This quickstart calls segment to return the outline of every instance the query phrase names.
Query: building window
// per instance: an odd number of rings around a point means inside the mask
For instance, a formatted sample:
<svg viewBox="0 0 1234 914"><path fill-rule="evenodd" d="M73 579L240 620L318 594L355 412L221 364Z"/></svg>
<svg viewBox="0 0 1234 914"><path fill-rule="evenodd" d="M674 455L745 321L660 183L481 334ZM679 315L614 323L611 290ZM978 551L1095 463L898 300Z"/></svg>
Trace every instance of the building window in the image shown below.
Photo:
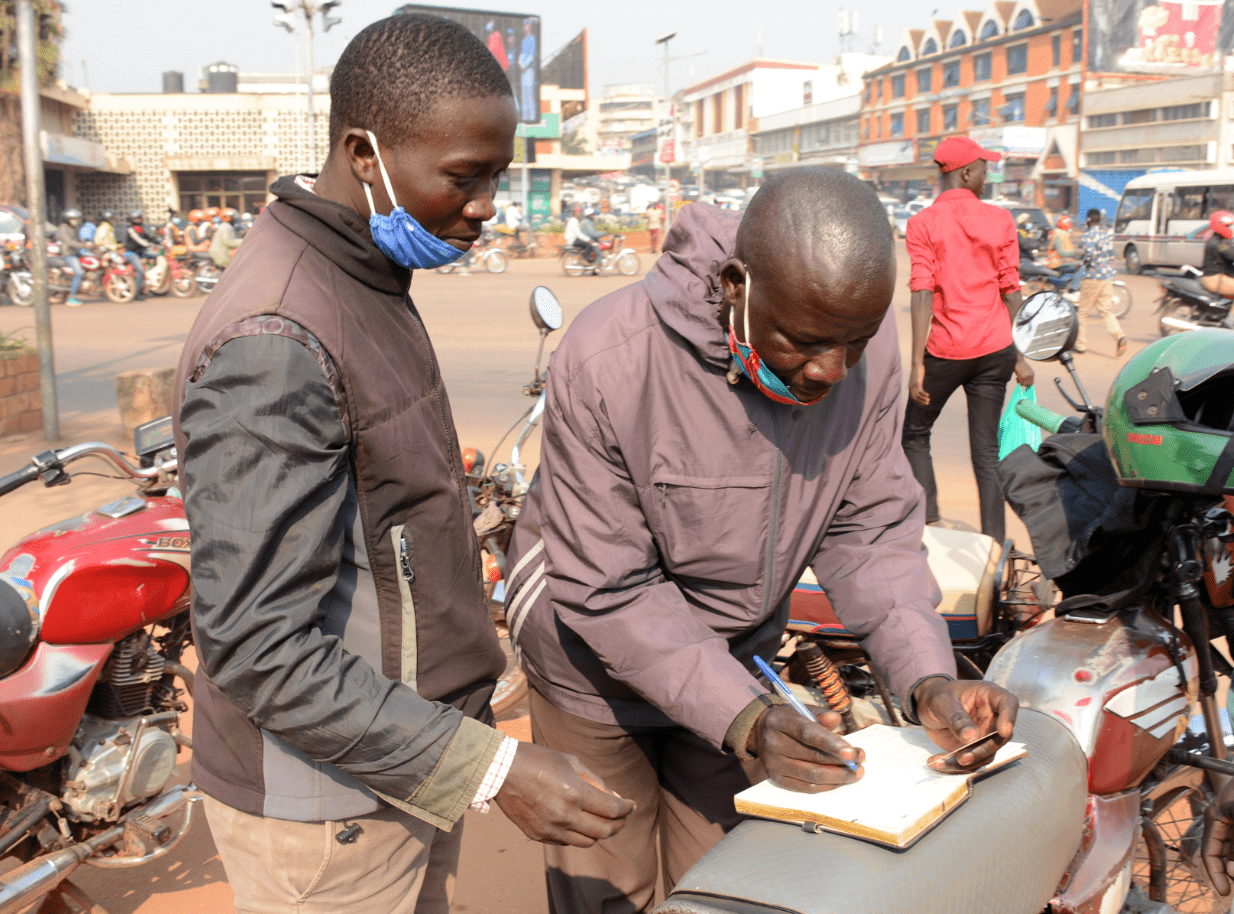
<svg viewBox="0 0 1234 914"><path fill-rule="evenodd" d="M975 127L981 127L988 126L990 122L990 106L989 99L979 99L972 102L971 124Z"/></svg>
<svg viewBox="0 0 1234 914"><path fill-rule="evenodd" d="M951 132L956 130L958 126L958 105L948 105L943 107L943 126L944 132Z"/></svg>
<svg viewBox="0 0 1234 914"><path fill-rule="evenodd" d="M961 30L957 30L952 35L949 44L949 48L955 48L963 46L968 42L965 33Z"/></svg>
<svg viewBox="0 0 1234 914"><path fill-rule="evenodd" d="M891 98L903 98L905 94L905 75L901 74L892 77L891 82Z"/></svg>
<svg viewBox="0 0 1234 914"><path fill-rule="evenodd" d="M1114 127L1119 125L1120 115L1116 113L1107 113L1109 114L1091 115L1088 118L1088 127L1091 129Z"/></svg>
<svg viewBox="0 0 1234 914"><path fill-rule="evenodd" d="M930 133L930 115L931 113L929 108L925 108L917 110L916 115L916 132L919 134L926 134Z"/></svg>
<svg viewBox="0 0 1234 914"><path fill-rule="evenodd" d="M1051 41L1052 61L1052 67L1056 68L1061 65L1061 34L1056 33L1052 37Z"/></svg>
<svg viewBox="0 0 1234 914"><path fill-rule="evenodd" d="M1026 43L1008 47L1006 50L1006 59L1007 73L1011 75L1024 73L1027 71L1028 53L1028 48Z"/></svg>
<svg viewBox="0 0 1234 914"><path fill-rule="evenodd" d="M210 207L231 207L242 213L256 213L266 205L268 179L265 171L253 172L177 172L178 193L181 213L186 213L193 209L204 209Z"/></svg>
<svg viewBox="0 0 1234 914"><path fill-rule="evenodd" d="M921 54L923 56L934 54L938 52L938 44L933 38L929 38L926 42L922 49Z"/></svg>
<svg viewBox="0 0 1234 914"><path fill-rule="evenodd" d="M1032 14L1028 9L1023 9L1017 16L1013 23L1012 30L1015 31L1032 28L1035 24Z"/></svg>
<svg viewBox="0 0 1234 914"><path fill-rule="evenodd" d="M1053 117L1058 114L1059 102L1059 95L1058 86L1052 86L1050 89L1050 95L1045 108L1047 117Z"/></svg>
<svg viewBox="0 0 1234 914"><path fill-rule="evenodd" d="M1082 29L1077 29L1073 31L1072 42L1072 51L1071 64L1075 65L1080 63L1083 51L1083 33Z"/></svg>
<svg viewBox="0 0 1234 914"><path fill-rule="evenodd" d="M897 57L897 62L904 62L912 59L912 53L908 46L902 46Z"/></svg>
<svg viewBox="0 0 1234 914"><path fill-rule="evenodd" d="M1210 102L1200 102L1184 105L1167 106L1161 109L1161 121L1192 119L1200 119L1209 117L1209 108Z"/></svg>
<svg viewBox="0 0 1234 914"><path fill-rule="evenodd" d="M1156 109L1139 109L1134 111L1126 112L1123 115L1123 123L1130 125L1139 125L1151 123L1156 120Z"/></svg>
<svg viewBox="0 0 1234 914"><path fill-rule="evenodd" d="M924 68L917 71L917 89L918 93L930 92L932 87L932 68Z"/></svg>
<svg viewBox="0 0 1234 914"><path fill-rule="evenodd" d="M943 88L957 87L960 82L960 63L957 59L944 64L943 71Z"/></svg>
<svg viewBox="0 0 1234 914"><path fill-rule="evenodd" d="M1076 82L1069 83L1069 95L1067 103L1067 109L1070 114L1078 114L1080 103L1080 84Z"/></svg>
<svg viewBox="0 0 1234 914"><path fill-rule="evenodd" d="M991 54L988 52L982 54L974 55L973 59L974 81L989 81L992 75L991 58Z"/></svg>
<svg viewBox="0 0 1234 914"><path fill-rule="evenodd" d="M738 84L733 88L734 110L734 129L739 130L743 128L744 124L744 84Z"/></svg>
<svg viewBox="0 0 1234 914"><path fill-rule="evenodd" d="M1025 97L1024 93L1015 93L1017 94L1006 95L1004 104L1000 110L1005 123L1022 123L1025 119Z"/></svg>
<svg viewBox="0 0 1234 914"><path fill-rule="evenodd" d="M999 32L997 23L992 19L986 21L980 31L978 41L985 41L998 36Z"/></svg>
<svg viewBox="0 0 1234 914"><path fill-rule="evenodd" d="M1099 152L1092 152L1086 153L1087 165L1105 165L1116 164L1117 160L1117 153L1113 151L1103 151Z"/></svg>
<svg viewBox="0 0 1234 914"><path fill-rule="evenodd" d="M904 114L901 112L891 114L890 125L890 135L893 137L902 137L904 134Z"/></svg>

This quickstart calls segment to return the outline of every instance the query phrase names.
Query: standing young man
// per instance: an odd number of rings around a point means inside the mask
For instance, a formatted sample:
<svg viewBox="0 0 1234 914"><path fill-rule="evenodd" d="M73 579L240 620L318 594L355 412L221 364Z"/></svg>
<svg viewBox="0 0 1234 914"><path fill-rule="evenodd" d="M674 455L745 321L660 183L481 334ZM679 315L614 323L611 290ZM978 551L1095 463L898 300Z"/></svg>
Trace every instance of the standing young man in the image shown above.
<svg viewBox="0 0 1234 914"><path fill-rule="evenodd" d="M1102 225L1102 214L1098 208L1088 210L1086 218L1087 228L1081 240L1083 272L1078 309L1079 330L1075 348L1076 353L1087 351L1086 328L1088 314L1095 307L1107 330L1115 341L1116 357L1123 356L1127 347L1127 341L1117 318L1111 311L1113 300L1113 280L1116 274L1113 265L1114 254L1111 232Z"/></svg>
<svg viewBox="0 0 1234 914"><path fill-rule="evenodd" d="M1001 154L985 150L968 137L950 137L941 142L934 153L943 191L934 203L908 220L907 247L911 259L912 361L902 443L914 475L926 493L926 523L936 523L940 518L937 489L930 449L931 429L948 399L961 386L967 398L970 453L978 490L982 532L1001 542L1005 534L1004 496L997 476L998 428L1007 383L1013 372L1022 386L1032 386L1034 372L1012 344L1011 320L1021 307L1018 270L1019 249L1014 221L1009 211L982 202L988 161L999 161Z"/></svg>
<svg viewBox="0 0 1234 914"><path fill-rule="evenodd" d="M278 199L265 210L200 313L186 344L178 374L177 438L187 514L193 533L194 629L199 657L193 777L206 794L206 813L241 912L319 911L442 914L449 909L465 810L494 802L532 838L585 846L616 832L633 805L597 787L598 779L558 753L510 740L492 727L489 700L504 664L480 585L481 572L450 407L426 330L408 293L413 271L452 262L468 250L493 212L493 193L512 156L516 111L508 82L488 50L461 26L436 16L397 15L365 27L344 50L331 79L330 154L319 176L283 177L273 188Z"/></svg>
<svg viewBox="0 0 1234 914"><path fill-rule="evenodd" d="M658 205L654 205L647 210L649 236L651 252L656 255L659 251L660 234L662 230L663 220L660 207Z"/></svg>

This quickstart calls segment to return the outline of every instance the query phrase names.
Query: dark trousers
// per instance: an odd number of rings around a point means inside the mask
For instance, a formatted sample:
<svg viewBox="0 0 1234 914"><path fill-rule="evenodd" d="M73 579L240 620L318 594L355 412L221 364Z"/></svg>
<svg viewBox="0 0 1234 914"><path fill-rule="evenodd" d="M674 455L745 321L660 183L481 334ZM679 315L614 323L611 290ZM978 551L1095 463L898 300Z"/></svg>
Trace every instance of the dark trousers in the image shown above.
<svg viewBox="0 0 1234 914"><path fill-rule="evenodd" d="M666 894L696 861L742 819L733 805L733 795L766 776L758 761L742 763L732 753L719 751L688 730L678 727L626 727L589 721L560 710L533 688L529 696L533 742L574 756L603 779L608 788L638 805L619 833L586 849L544 845L551 914L639 914L648 910L656 899L658 885Z"/></svg>
<svg viewBox="0 0 1234 914"><path fill-rule="evenodd" d="M939 359L926 352L923 388L930 396L929 406L920 406L909 397L902 435L902 446L915 476L926 492L926 523L939 521L937 486L930 451L931 430L948 399L958 388L963 387L967 402L971 460L978 490L982 532L1001 542L1005 536L1004 496L997 475L999 445L998 430L1007 385L1017 361L1014 345L1003 350L973 359L963 360Z"/></svg>

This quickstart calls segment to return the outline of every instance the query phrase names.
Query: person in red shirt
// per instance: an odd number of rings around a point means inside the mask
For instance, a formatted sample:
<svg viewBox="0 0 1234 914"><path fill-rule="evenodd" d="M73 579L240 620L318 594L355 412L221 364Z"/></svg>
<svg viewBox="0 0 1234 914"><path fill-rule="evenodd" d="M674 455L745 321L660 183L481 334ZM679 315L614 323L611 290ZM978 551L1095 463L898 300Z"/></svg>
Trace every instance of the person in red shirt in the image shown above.
<svg viewBox="0 0 1234 914"><path fill-rule="evenodd" d="M1004 496L997 475L999 422L1007 383L1013 372L1022 387L1032 386L1034 372L1012 344L1011 322L1021 305L1018 270L1019 256L1015 223L1008 210L981 202L989 162L1002 158L966 137L949 137L938 145L934 159L940 170L942 192L934 203L908 220L906 239L911 262L912 362L902 444L914 474L926 492L926 523L937 523L940 518L930 447L931 428L950 396L962 386L967 400L970 450L979 497L982 532L1002 542L1005 532Z"/></svg>

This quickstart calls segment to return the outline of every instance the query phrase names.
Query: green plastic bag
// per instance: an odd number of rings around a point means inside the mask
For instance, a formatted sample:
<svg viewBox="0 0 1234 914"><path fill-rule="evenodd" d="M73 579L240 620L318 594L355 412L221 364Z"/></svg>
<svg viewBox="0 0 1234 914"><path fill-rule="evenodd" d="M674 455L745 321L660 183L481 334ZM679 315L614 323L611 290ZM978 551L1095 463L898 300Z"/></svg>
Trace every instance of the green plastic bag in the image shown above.
<svg viewBox="0 0 1234 914"><path fill-rule="evenodd" d="M1015 410L1016 404L1022 400L1037 403L1035 387L1023 388L1017 384L1002 415L999 426L999 460L1003 459L1012 451L1022 445L1029 445L1035 452L1040 447L1042 440L1042 430L1036 425L1020 417Z"/></svg>

